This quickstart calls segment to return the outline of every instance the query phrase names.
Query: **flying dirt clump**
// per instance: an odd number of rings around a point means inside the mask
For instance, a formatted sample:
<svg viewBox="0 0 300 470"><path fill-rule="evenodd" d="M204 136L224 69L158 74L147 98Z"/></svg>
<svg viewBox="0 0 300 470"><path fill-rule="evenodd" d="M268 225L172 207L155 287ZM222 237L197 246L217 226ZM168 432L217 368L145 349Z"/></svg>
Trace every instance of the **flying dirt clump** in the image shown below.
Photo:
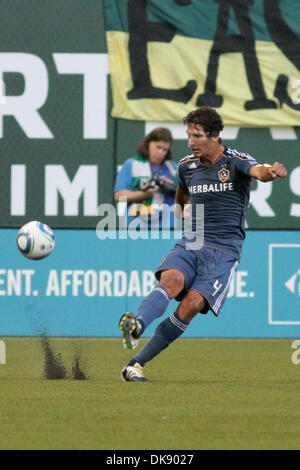
<svg viewBox="0 0 300 470"><path fill-rule="evenodd" d="M82 369L80 354L76 353L73 360L72 369L72 373L73 379L78 380L87 380L88 377L87 377L85 373Z"/></svg>
<svg viewBox="0 0 300 470"><path fill-rule="evenodd" d="M42 346L44 353L44 375L46 379L54 380L59 379L65 379L67 375L65 367L62 361L60 354L55 353L51 344L48 337L43 334L41 338L42 340Z"/></svg>
<svg viewBox="0 0 300 470"><path fill-rule="evenodd" d="M44 334L41 337L42 347L44 354L44 364L43 373L45 378L49 380L55 380L62 379L71 378L75 380L87 380L88 378L87 374L86 374L83 369L81 356L77 351L74 355L71 372L69 375L60 354L55 352L49 338Z"/></svg>

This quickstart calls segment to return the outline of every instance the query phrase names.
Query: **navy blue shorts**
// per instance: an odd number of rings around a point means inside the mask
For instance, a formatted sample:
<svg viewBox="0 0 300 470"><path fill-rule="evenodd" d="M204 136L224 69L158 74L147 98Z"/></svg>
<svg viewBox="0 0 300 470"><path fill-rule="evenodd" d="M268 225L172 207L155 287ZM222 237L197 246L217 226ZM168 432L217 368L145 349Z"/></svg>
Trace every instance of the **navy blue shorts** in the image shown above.
<svg viewBox="0 0 300 470"><path fill-rule="evenodd" d="M232 255L217 249L211 248L204 246L199 250L187 250L181 244L176 244L175 246L163 260L157 269L155 274L158 281L162 271L169 269L176 269L183 273L185 277L185 288L175 300L181 301L189 290L198 290L206 300L207 304L201 313L206 313L209 309L217 316L218 316L225 302L230 283L234 277L239 261Z"/></svg>

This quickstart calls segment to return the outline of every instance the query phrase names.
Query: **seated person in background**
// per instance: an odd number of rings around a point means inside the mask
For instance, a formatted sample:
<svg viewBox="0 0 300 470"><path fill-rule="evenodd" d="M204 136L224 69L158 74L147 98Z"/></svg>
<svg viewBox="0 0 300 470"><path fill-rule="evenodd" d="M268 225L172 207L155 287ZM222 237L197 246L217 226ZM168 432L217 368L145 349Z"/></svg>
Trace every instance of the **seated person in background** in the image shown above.
<svg viewBox="0 0 300 470"><path fill-rule="evenodd" d="M139 216L139 224L141 228L151 227L156 228L174 228L174 210L169 208L174 205L177 179L177 164L171 160L172 133L166 128L156 128L142 139L137 149L137 155L132 158L127 159L123 165L117 177L114 190L114 195L115 201L119 202L120 197L126 197L128 205L128 223Z"/></svg>

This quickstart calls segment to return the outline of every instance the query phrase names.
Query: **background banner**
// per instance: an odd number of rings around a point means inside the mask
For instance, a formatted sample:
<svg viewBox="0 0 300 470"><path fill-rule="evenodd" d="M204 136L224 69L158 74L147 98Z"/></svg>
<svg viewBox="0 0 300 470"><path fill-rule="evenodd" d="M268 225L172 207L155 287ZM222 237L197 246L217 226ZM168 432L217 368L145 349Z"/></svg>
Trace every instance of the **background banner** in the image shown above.
<svg viewBox="0 0 300 470"><path fill-rule="evenodd" d="M104 23L104 6L111 19L124 18L124 22L114 23L108 33L128 35L128 1L124 0L104 3L100 0L29 0L25 1L12 0L1 3L0 32L1 47L0 58L0 78L5 86L0 91L0 159L1 183L0 227L19 227L30 220L40 220L55 228L86 228L95 229L100 217L97 209L100 204L113 203L113 189L117 172L126 159L135 155L140 140L156 126L168 126L173 133L173 157L176 162L189 153L185 128L181 122L184 112L177 123L165 122L161 113L158 121L142 121L112 117L111 78ZM280 161L286 165L289 173L284 180L262 184L253 181L251 199L247 220L250 229L300 229L300 164L299 149L300 127L287 127L288 120L280 127L245 128L227 125L222 133L223 144L254 155L260 163ZM166 10L173 19L173 12L187 12L201 3L203 10L197 12L199 22L208 11L206 4L212 8L206 21L217 20L218 9L227 2L182 2L167 1L147 2L147 19L156 23L160 14L167 21ZM298 28L298 3L284 0L278 6L290 28ZM251 24L255 26L254 18L260 18L260 26L264 25L264 10L270 2L254 1L249 4ZM197 34L206 30L204 41L211 41L217 25L211 30L207 25L197 29L193 21L189 24L194 37L191 41L200 41ZM242 80L240 71L244 68L242 54L224 54L220 61L233 56L241 56L241 67L231 75L230 82ZM166 49L163 60L167 66L151 67L152 73L170 68L168 50L173 41L162 44ZM186 32L179 40L190 40L186 13L176 18ZM232 6L230 10L230 31L238 31L237 17ZM259 29L258 39L268 44L266 29ZM180 62L174 73L169 73L170 80L185 67ZM162 43L149 41L147 49L160 48ZM281 109L298 115L299 111L284 104ZM201 62L198 56L201 52L201 46L193 60L196 68ZM132 85L126 82L124 68L121 79L129 90ZM159 101L175 106L176 102L164 99ZM299 43L289 40L291 51ZM261 16L252 13L259 4ZM197 100L193 98L187 105L194 107ZM246 82L242 97L250 89ZM272 1L275 17L277 1ZM234 2L241 7L248 2ZM279 109L270 110L275 115ZM218 83L223 83L219 74ZM223 114L223 107L217 109ZM288 65L293 63L285 58Z"/></svg>
<svg viewBox="0 0 300 470"><path fill-rule="evenodd" d="M106 23L106 34L112 80L113 100L112 116L121 118L139 120L181 122L183 116L198 105L209 105L218 109L223 117L225 124L247 127L299 125L300 99L300 3L293 0L165 0L104 0Z"/></svg>
<svg viewBox="0 0 300 470"><path fill-rule="evenodd" d="M177 241L173 239L120 239L119 235L101 241L93 230L55 230L56 246L54 251L49 257L39 261L31 261L21 256L16 247L16 229L1 229L2 253L0 267L0 293L1 299L0 330L2 336L38 336L44 332L50 336L121 337L118 325L120 316L127 311L135 313L141 301L155 285L154 271L167 253ZM185 333L186 337L298 337L300 332L300 249L299 232L262 231L247 233L242 258L235 277L230 286L225 306L218 319L210 312L206 315L199 314ZM174 299L169 305L166 315L174 311L178 304ZM159 318L147 330L146 336L151 335L158 324Z"/></svg>

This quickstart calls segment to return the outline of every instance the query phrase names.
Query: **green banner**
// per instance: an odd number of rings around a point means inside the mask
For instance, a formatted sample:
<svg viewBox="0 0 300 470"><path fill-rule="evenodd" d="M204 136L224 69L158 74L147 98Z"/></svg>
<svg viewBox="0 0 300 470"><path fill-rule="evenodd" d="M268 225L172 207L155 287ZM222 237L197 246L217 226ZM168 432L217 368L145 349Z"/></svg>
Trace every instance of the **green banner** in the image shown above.
<svg viewBox="0 0 300 470"><path fill-rule="evenodd" d="M0 32L0 159L1 183L0 227L19 227L29 220L41 220L55 228L86 228L95 229L100 218L97 208L101 204L113 203L113 190L117 171L126 159L135 155L139 141L156 125L170 126L174 138L173 155L176 162L188 153L185 128L183 124L167 122L160 114L158 121L111 118L112 103L110 67L105 34L103 4L102 0L25 0L11 0L1 3ZM279 128L275 126L256 129L226 126L221 139L226 145L252 154L261 162L282 161L290 172L285 180L262 184L253 181L251 201L248 212L247 222L250 229L300 229L300 184L299 127ZM189 31L193 31L193 40L199 41L198 35L205 32L205 40L216 33L217 23L212 31L208 23L209 16L215 21L221 4L230 2L207 1L203 6L203 12L198 11L198 21L207 13L207 24L197 29L189 17L181 14L200 2L147 1L147 19L155 24L164 11L164 22L168 17L165 5L171 6L170 17L180 6L180 15L176 16L182 39L188 39ZM127 13L129 1L105 2L111 13L113 32L128 35L129 25ZM290 29L296 31L298 6L288 9L289 1L280 1L280 10ZM253 6L261 6L261 27L268 2L250 2L249 11L253 25ZM257 39L271 45L271 37L262 35L268 30L257 26ZM230 32L238 32L235 13L230 9ZM170 110L175 110L178 103L171 100L158 100L168 104ZM168 50L169 44L165 43L166 49L163 60L168 63L169 57ZM297 112L284 103L282 110ZM160 43L151 41L147 46L160 47ZM178 64L177 69L178 74L185 64ZM194 59L195 68L199 62L198 54ZM298 42L290 42L292 51ZM212 6L209 15L206 4ZM223 108L218 109L223 118Z"/></svg>
<svg viewBox="0 0 300 470"><path fill-rule="evenodd" d="M115 177L114 142L115 123L109 112L111 103L108 61L103 22L103 6L100 0L29 0L25 1L12 0L1 3L0 52L0 83L4 83L5 94L0 105L0 135L1 193L0 226L19 226L28 220L41 219L54 227L95 227L97 220L97 207L100 203L113 202L112 186Z"/></svg>
<svg viewBox="0 0 300 470"><path fill-rule="evenodd" d="M197 106L208 105L218 108L226 125L236 125L244 127L289 126L299 124L300 106L300 3L293 0L164 0L104 0L106 20L106 33L112 81L113 101L112 116L136 120L181 122L184 115Z"/></svg>

